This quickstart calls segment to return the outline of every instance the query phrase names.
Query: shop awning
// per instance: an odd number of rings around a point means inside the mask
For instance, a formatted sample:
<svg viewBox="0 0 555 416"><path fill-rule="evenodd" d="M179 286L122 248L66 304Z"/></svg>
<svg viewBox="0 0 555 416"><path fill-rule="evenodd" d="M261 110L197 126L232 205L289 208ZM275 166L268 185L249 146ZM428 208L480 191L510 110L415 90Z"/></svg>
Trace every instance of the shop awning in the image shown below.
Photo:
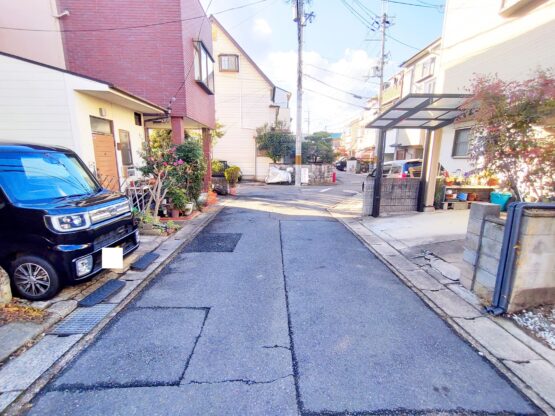
<svg viewBox="0 0 555 416"><path fill-rule="evenodd" d="M396 129L417 129L436 130L451 124L457 118L463 114L463 110L459 108L470 95L466 94L410 94L400 100L368 124L366 128L375 128L383 130Z"/></svg>

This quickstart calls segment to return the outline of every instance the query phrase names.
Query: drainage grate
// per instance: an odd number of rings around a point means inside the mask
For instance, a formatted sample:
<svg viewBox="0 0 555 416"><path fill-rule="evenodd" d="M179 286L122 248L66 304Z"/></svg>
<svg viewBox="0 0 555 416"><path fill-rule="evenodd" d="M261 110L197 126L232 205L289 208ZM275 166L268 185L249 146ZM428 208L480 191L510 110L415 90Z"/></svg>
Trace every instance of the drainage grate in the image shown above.
<svg viewBox="0 0 555 416"><path fill-rule="evenodd" d="M184 251L188 253L201 252L233 252L242 235L239 233L201 233L188 245Z"/></svg>
<svg viewBox="0 0 555 416"><path fill-rule="evenodd" d="M132 270L136 270L143 271L160 256L159 254L150 252L151 253L147 253L142 256L130 266Z"/></svg>
<svg viewBox="0 0 555 416"><path fill-rule="evenodd" d="M78 305L82 307L91 307L101 302L114 294L118 292L125 286L125 282L118 280L113 279L108 281L100 287L91 293L79 302Z"/></svg>
<svg viewBox="0 0 555 416"><path fill-rule="evenodd" d="M85 334L95 327L116 305L114 304L99 304L94 306L86 308L78 308L64 319L50 331L50 334L57 335Z"/></svg>

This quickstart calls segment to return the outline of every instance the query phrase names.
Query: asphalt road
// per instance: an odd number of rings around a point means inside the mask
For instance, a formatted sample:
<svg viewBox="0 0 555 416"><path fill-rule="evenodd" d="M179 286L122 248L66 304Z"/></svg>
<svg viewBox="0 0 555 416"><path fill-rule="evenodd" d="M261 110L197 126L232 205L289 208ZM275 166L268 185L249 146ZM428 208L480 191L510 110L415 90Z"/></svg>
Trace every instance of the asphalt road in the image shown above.
<svg viewBox="0 0 555 416"><path fill-rule="evenodd" d="M285 186L243 185L239 195L102 333L37 397L29 414L36 415L345 415L392 414L535 414L535 409L494 368L455 333L350 233L327 214L326 208L359 191L363 176L340 174L340 185L297 189Z"/></svg>

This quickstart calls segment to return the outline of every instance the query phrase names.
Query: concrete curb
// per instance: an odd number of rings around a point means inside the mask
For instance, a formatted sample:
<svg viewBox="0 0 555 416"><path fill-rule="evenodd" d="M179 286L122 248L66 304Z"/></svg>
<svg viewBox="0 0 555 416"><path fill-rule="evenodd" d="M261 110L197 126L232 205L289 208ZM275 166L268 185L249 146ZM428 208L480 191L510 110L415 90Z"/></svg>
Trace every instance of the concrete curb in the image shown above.
<svg viewBox="0 0 555 416"><path fill-rule="evenodd" d="M0 394L0 414L7 416L13 416L21 414L29 408L31 400L71 361L94 341L96 337L110 322L120 312L159 274L161 270L177 256L180 250L202 231L221 211L226 206L225 201L211 207L211 211L202 214L187 224L177 233L160 244L154 251L160 254L160 257L145 270L141 272L128 272L134 274L133 279L139 282L126 296L119 300L114 309L97 324L90 332L79 337L80 339L66 349L57 360L38 376L23 390L18 392L12 391ZM15 364L25 355L23 354L10 362ZM45 339L43 338L32 347L38 346ZM126 274L122 274L119 279L125 280ZM5 368L0 369L0 379ZM196 219L200 220L193 223Z"/></svg>
<svg viewBox="0 0 555 416"><path fill-rule="evenodd" d="M531 348L538 341L524 342L508 330L505 325L498 323L481 309L450 288L450 284L438 280L409 261L397 250L375 233L362 225L358 220L335 211L334 207L328 210L331 216L341 223L375 255L408 287L413 291L461 337L483 356L500 372L507 378L531 401L548 415L555 415L555 404L552 389L551 379L555 380L555 367L543 348L548 348L538 343L542 348ZM540 387L537 380L538 370L516 373L517 365L535 365L540 362L548 373ZM486 335L466 324L478 320L499 330L497 334L487 335L490 328L486 328ZM516 349L513 356L507 356L507 342ZM501 334L502 338L496 338Z"/></svg>

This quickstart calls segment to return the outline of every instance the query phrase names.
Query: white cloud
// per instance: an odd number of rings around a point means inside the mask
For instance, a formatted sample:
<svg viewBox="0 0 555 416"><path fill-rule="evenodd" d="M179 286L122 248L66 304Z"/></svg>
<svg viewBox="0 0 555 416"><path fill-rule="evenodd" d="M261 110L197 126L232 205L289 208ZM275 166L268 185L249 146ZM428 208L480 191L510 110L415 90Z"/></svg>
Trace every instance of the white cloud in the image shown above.
<svg viewBox="0 0 555 416"><path fill-rule="evenodd" d="M349 92L364 97L372 97L377 93L376 78L367 79L372 67L376 65L376 58L369 56L365 50L347 49L341 58L336 60L330 60L323 57L318 52L306 51L304 55L304 72L322 82L317 81L307 76L304 80L305 92L303 96L303 131L308 129L308 110L310 110L310 132L327 129L329 131L341 131L345 121L360 114L363 110L361 107L366 105L366 100L353 97ZM292 92L291 105L292 127L295 131L296 102L297 54L295 50L286 52L271 52L261 66L272 80L280 87ZM343 102L355 104L350 105Z"/></svg>
<svg viewBox="0 0 555 416"><path fill-rule="evenodd" d="M261 18L257 18L254 22L253 29L254 33L261 36L268 36L272 34L272 29L269 23L265 19Z"/></svg>

